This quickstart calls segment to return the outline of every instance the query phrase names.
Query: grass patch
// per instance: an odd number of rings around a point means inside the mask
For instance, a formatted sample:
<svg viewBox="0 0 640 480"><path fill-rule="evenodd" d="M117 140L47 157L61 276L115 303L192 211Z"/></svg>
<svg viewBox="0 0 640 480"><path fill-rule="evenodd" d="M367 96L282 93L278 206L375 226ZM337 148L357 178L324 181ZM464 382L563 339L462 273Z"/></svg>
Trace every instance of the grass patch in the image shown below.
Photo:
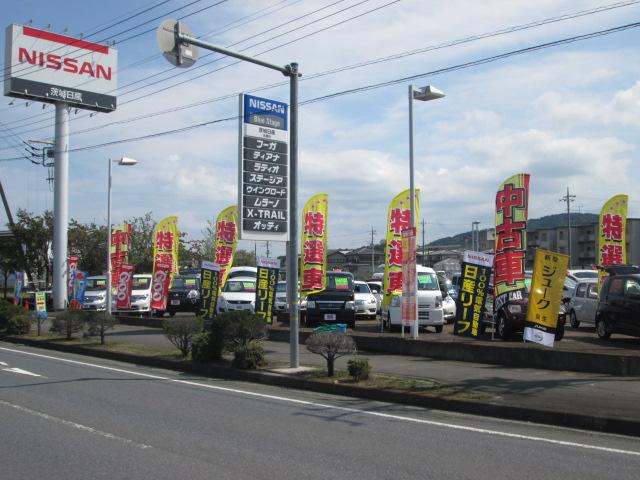
<svg viewBox="0 0 640 480"><path fill-rule="evenodd" d="M491 399L490 395L465 389L461 387L441 384L429 379L401 376L397 376L380 373L371 373L369 379L355 383L346 370L335 370L335 377L327 377L326 368L317 367L313 371L301 372L297 376L318 382L351 385L367 389L384 390L442 398L482 400Z"/></svg>

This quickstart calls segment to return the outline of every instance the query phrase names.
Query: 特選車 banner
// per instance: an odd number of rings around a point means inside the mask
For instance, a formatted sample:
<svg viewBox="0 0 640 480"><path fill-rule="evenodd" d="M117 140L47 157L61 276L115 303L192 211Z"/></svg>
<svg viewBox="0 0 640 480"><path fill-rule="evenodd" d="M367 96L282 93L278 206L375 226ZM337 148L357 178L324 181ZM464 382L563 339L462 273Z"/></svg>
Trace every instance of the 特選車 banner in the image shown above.
<svg viewBox="0 0 640 480"><path fill-rule="evenodd" d="M328 208L328 195L323 193L314 196L306 203L302 212L301 257L300 286L301 292L305 295L322 291L326 288L327 254L327 230Z"/></svg>

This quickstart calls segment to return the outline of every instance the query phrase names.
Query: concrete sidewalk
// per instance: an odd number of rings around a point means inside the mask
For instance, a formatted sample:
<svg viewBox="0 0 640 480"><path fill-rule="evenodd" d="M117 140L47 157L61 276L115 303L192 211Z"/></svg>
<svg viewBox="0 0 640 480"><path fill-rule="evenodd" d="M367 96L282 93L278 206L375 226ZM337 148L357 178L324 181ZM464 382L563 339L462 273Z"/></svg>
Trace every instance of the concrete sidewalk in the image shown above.
<svg viewBox="0 0 640 480"><path fill-rule="evenodd" d="M640 408L637 403L640 396L640 377L548 370L529 368L516 368L485 364L442 360L401 355L393 355L365 352L358 352L369 359L373 372L429 379L439 383L485 394L491 397L486 402L493 405L525 408L539 411L580 415L588 417L611 418L640 424ZM134 326L119 325L107 335L109 342L136 343L159 346L171 346L160 329ZM284 342L266 341L265 346L270 365L289 366L289 344ZM302 343L299 347L300 366L326 365L323 358L307 351ZM347 357L337 360L336 368L346 368Z"/></svg>

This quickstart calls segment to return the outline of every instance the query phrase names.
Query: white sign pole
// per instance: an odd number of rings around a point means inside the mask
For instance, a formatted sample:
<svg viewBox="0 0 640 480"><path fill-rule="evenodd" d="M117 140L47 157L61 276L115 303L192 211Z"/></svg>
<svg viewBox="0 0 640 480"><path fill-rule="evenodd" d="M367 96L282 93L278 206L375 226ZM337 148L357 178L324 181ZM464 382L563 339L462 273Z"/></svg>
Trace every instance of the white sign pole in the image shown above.
<svg viewBox="0 0 640 480"><path fill-rule="evenodd" d="M68 156L69 144L69 123L70 107L65 103L60 102L55 104L56 111L55 120L54 163L54 228L53 251L53 305L55 310L61 310L66 307L68 282L67 281L67 265L68 217L68 192L69 160Z"/></svg>

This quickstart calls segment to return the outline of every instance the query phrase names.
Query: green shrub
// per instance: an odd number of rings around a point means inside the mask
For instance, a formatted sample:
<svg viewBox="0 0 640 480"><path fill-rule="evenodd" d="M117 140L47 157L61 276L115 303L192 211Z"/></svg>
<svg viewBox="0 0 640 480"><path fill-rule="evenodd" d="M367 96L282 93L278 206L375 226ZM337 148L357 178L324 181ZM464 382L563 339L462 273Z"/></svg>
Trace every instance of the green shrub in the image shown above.
<svg viewBox="0 0 640 480"><path fill-rule="evenodd" d="M31 319L29 315L24 313L22 314L13 316L8 319L6 326L6 330L8 334L17 335L23 335L29 333L31 326Z"/></svg>
<svg viewBox="0 0 640 480"><path fill-rule="evenodd" d="M334 364L336 359L345 355L356 353L356 346L353 338L343 333L335 332L317 332L312 334L307 338L306 343L307 348L310 352L321 355L327 362L327 371L328 377L334 377Z"/></svg>
<svg viewBox="0 0 640 480"><path fill-rule="evenodd" d="M242 310L238 311L226 312L218 316L225 325L224 333L223 335L226 349L235 352L238 348L243 347L249 343L256 340L263 340L266 336L266 324L261 317L247 310Z"/></svg>
<svg viewBox="0 0 640 480"><path fill-rule="evenodd" d="M105 332L110 329L114 328L117 323L116 318L106 312L86 312L85 320L87 329L83 335L87 337L100 337L101 344L104 344Z"/></svg>
<svg viewBox="0 0 640 480"><path fill-rule="evenodd" d="M347 365L349 374L355 382L368 379L371 368L368 358L360 357L354 357L348 361Z"/></svg>
<svg viewBox="0 0 640 480"><path fill-rule="evenodd" d="M7 324L8 320L14 316L24 314L24 310L21 306L14 305L10 302L3 299L0 303L0 328L5 327Z"/></svg>
<svg viewBox="0 0 640 480"><path fill-rule="evenodd" d="M201 317L189 317L185 318L171 318L163 321L162 324L165 335L174 346L179 349L183 357L187 356L191 350L192 343L196 336L202 332L203 326L203 322Z"/></svg>
<svg viewBox="0 0 640 480"><path fill-rule="evenodd" d="M193 337L191 348L191 357L193 361L202 363L214 360L219 360L222 356L222 348L216 348L218 345L222 347L222 342L217 342L217 346L214 338L212 338L211 332L203 332Z"/></svg>
<svg viewBox="0 0 640 480"><path fill-rule="evenodd" d="M50 332L62 334L66 335L66 339L71 339L74 333L80 332L84 330L86 320L87 316L87 312L80 310L71 309L59 312L56 312L55 317L52 318L52 325L50 329Z"/></svg>
<svg viewBox="0 0 640 480"><path fill-rule="evenodd" d="M265 364L265 351L261 342L255 340L238 347L234 352L233 366L240 369L254 369Z"/></svg>

